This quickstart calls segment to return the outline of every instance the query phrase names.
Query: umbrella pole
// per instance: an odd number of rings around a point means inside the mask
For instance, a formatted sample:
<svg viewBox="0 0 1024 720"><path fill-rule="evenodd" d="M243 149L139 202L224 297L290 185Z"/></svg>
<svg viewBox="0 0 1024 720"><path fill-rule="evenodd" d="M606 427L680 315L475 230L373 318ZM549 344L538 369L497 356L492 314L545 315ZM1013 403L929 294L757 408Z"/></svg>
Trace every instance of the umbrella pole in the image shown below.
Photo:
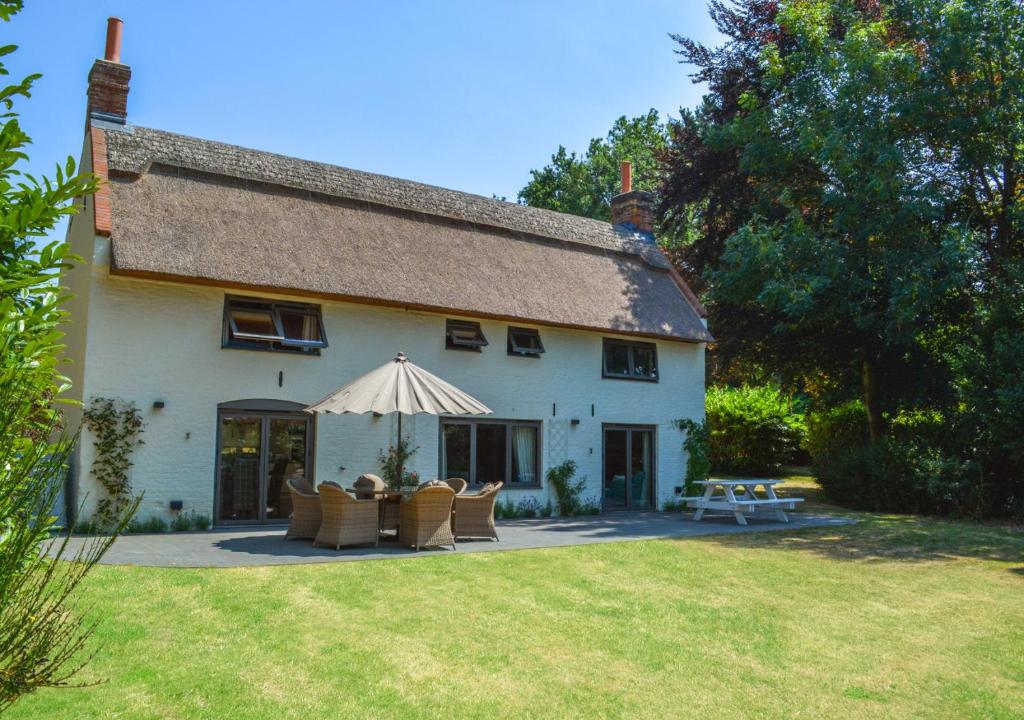
<svg viewBox="0 0 1024 720"><path fill-rule="evenodd" d="M397 425L398 443L398 447L400 447L402 440L402 414L400 411L398 414Z"/></svg>

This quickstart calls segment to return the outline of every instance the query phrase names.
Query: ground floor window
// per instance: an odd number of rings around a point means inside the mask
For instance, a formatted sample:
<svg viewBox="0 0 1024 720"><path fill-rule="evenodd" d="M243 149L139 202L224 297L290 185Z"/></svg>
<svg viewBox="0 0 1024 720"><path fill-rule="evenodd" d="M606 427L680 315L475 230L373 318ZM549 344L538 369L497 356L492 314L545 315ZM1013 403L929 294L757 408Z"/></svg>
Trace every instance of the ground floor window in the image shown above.
<svg viewBox="0 0 1024 720"><path fill-rule="evenodd" d="M509 487L540 486L540 421L462 420L441 419L441 476L445 478L460 477L475 486L490 482L503 482Z"/></svg>

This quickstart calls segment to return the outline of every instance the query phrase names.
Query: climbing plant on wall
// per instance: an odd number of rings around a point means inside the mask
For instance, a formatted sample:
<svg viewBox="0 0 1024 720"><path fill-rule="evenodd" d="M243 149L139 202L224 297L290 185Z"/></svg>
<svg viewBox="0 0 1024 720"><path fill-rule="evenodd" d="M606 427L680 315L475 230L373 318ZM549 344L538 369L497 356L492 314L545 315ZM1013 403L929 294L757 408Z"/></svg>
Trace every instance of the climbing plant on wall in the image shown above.
<svg viewBox="0 0 1024 720"><path fill-rule="evenodd" d="M107 493L98 503L93 523L102 528L112 524L132 501L132 494L128 474L134 449L144 443L139 436L145 430L139 410L134 404L110 398L93 398L83 416L87 427L94 437L95 453L91 472Z"/></svg>

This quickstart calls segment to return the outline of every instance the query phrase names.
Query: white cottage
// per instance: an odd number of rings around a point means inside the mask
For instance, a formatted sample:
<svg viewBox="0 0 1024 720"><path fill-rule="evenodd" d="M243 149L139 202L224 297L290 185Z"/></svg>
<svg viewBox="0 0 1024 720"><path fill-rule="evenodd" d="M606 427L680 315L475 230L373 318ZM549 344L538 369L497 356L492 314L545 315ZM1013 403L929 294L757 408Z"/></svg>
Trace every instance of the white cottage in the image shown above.
<svg viewBox="0 0 1024 720"><path fill-rule="evenodd" d="M545 469L575 459L591 496L606 511L657 507L680 492L686 461L676 419L703 417L705 345L710 339L700 303L653 242L651 196L628 188L613 200L613 223L595 221L417 183L131 125L126 116L130 69L121 63L116 37L90 73L83 165L106 181L69 225L70 243L83 262L67 273L65 283L74 294L66 336L75 397L87 405L94 398L118 398L142 408L145 443L132 455L131 488L146 495L139 515L169 518L181 508L223 523L283 521L289 510L283 480L297 472L315 483L331 479L348 487L359 474L378 471L378 455L394 438L394 416L309 416L302 408L403 351L415 362L486 403L495 414L472 419L420 416L405 419L404 431L418 449L411 465L423 478L462 476L473 485L502 479L507 499L549 501ZM72 505L84 501L87 516L103 493L91 474L94 439L85 431L71 471Z"/></svg>

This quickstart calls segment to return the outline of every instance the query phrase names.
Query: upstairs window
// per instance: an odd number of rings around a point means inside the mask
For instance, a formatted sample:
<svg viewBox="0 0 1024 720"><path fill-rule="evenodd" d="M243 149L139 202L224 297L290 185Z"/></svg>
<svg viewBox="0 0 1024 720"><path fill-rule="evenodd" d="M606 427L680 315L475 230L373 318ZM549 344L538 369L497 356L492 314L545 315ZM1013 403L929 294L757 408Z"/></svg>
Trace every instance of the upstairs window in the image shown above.
<svg viewBox="0 0 1024 720"><path fill-rule="evenodd" d="M620 340L605 338L603 348L603 377L610 378L654 381L658 381L658 374L656 344L652 343Z"/></svg>
<svg viewBox="0 0 1024 720"><path fill-rule="evenodd" d="M319 349L327 346L319 306L230 296L225 299L222 347L297 353L319 354Z"/></svg>
<svg viewBox="0 0 1024 720"><path fill-rule="evenodd" d="M455 320L446 320L446 348L480 352L481 348L489 344L484 335L478 322Z"/></svg>
<svg viewBox="0 0 1024 720"><path fill-rule="evenodd" d="M529 357L539 358L540 354L545 352L538 330L529 328L513 327L508 327L507 351L509 355L517 355Z"/></svg>

